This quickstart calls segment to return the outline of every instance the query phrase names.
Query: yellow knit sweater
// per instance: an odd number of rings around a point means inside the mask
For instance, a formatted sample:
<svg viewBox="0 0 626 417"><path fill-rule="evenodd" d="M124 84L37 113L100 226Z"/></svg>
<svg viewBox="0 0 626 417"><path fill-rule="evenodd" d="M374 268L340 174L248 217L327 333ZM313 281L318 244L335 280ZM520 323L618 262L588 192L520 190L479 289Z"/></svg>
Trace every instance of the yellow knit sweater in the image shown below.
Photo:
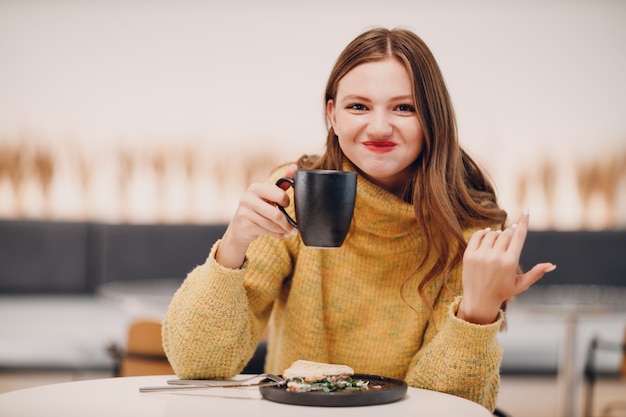
<svg viewBox="0 0 626 417"><path fill-rule="evenodd" d="M417 293L420 274L410 280L401 294L401 285L414 270L426 244L416 225L412 206L359 176L353 226L343 246L337 249L318 249L305 247L298 236L282 239L259 237L249 248L245 264L238 270L225 269L215 261L214 255L219 242L214 245L206 262L192 270L174 297L163 323L163 342L169 361L180 378L190 379L232 376L240 372L252 356L263 330L270 323L266 371L279 374L294 361L300 359L349 365L358 373L374 374L404 379L412 386L445 392L467 398L494 410L498 388L501 351L496 335L503 321L503 312L495 324L476 325L458 319L455 315L462 290L459 268L449 280L451 292L444 289L440 279L428 286L427 294L434 304L434 311L429 321L427 308Z"/></svg>

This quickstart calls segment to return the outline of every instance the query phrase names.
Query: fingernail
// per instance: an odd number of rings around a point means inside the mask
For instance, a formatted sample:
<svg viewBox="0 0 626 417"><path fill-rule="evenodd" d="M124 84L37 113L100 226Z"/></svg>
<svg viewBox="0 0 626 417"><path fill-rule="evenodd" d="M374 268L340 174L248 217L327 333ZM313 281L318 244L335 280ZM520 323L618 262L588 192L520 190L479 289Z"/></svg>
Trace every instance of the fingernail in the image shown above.
<svg viewBox="0 0 626 417"><path fill-rule="evenodd" d="M556 265L552 264L551 266L547 268L545 272L547 273L550 272L554 271L557 267Z"/></svg>
<svg viewBox="0 0 626 417"><path fill-rule="evenodd" d="M529 209L527 208L525 208L522 212L523 215L525 216L529 216Z"/></svg>
<svg viewBox="0 0 626 417"><path fill-rule="evenodd" d="M491 227L485 227L487 228L483 229L485 231L491 231Z"/></svg>
<svg viewBox="0 0 626 417"><path fill-rule="evenodd" d="M513 224L512 225L511 223L510 228L514 229L518 227L518 224L516 223Z"/></svg>

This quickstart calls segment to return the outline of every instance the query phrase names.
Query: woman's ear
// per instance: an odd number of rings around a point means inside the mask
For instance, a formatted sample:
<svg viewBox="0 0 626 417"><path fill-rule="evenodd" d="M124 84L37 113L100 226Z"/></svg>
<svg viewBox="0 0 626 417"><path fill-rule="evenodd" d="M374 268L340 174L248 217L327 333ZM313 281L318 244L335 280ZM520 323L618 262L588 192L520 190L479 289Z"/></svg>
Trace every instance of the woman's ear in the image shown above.
<svg viewBox="0 0 626 417"><path fill-rule="evenodd" d="M331 125L336 132L336 119L334 101L331 99L327 101L326 109L326 113L329 121L330 121Z"/></svg>

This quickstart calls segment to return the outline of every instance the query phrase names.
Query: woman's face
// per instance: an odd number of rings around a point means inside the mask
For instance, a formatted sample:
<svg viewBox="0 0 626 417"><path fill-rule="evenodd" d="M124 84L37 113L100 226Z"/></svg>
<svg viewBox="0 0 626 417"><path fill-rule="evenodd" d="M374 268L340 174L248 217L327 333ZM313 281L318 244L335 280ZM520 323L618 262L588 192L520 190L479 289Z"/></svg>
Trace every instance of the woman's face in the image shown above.
<svg viewBox="0 0 626 417"><path fill-rule="evenodd" d="M405 67L398 60L390 58L381 61L362 64L349 71L339 82L335 101L329 100L327 104L327 113L342 150L348 159L359 168L369 180L395 194L401 193L412 176L412 164L420 155L423 145L423 131L416 112L411 79Z"/></svg>

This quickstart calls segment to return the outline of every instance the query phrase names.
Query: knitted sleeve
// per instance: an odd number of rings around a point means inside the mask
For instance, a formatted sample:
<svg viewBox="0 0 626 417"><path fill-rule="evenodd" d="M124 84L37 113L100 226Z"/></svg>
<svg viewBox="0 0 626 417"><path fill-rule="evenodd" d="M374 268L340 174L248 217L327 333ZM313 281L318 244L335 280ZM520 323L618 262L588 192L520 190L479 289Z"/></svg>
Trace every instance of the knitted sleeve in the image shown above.
<svg viewBox="0 0 626 417"><path fill-rule="evenodd" d="M453 272L448 282L449 291L442 291L435 302L432 319L425 332L422 347L414 357L409 368L406 379L409 385L448 393L469 399L482 405L491 411L495 409L500 380L500 367L502 356L502 349L496 336L505 321L504 311L500 311L498 318L494 323L486 325L478 325L459 319L456 315L462 296L462 265ZM465 240L468 241L477 228L469 228L464 231ZM492 225L493 230L499 229L500 225Z"/></svg>
<svg viewBox="0 0 626 417"><path fill-rule="evenodd" d="M252 245L261 247L263 252L251 260L247 260L239 270L225 268L216 262L215 253L220 241L215 243L205 263L191 271L173 298L163 321L162 332L163 346L169 361L177 375L184 379L230 377L239 373L251 358L269 318L273 302L281 288L283 281L291 272L291 261L283 241L260 236Z"/></svg>
<svg viewBox="0 0 626 417"><path fill-rule="evenodd" d="M426 332L423 347L413 359L405 380L412 386L448 393L469 399L482 405L491 411L495 408L499 383L499 373L502 351L496 336L504 320L504 313L500 312L498 319L495 323L487 325L479 325L467 322L455 317L462 297L457 296L451 302L441 303L436 306L435 316L440 316L441 327L430 325Z"/></svg>

